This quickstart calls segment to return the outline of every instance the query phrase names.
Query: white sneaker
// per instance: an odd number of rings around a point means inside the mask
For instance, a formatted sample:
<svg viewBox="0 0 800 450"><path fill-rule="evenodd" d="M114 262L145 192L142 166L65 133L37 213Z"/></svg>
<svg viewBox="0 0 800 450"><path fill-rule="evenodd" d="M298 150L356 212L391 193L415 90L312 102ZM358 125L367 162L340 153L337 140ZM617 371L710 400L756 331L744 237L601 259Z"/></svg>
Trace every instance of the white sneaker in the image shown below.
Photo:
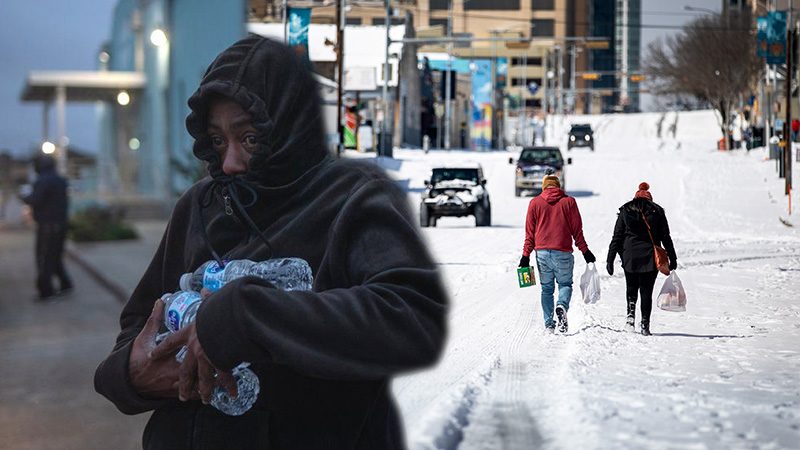
<svg viewBox="0 0 800 450"><path fill-rule="evenodd" d="M555 309L555 313L558 319L558 331L565 334L568 330L567 312L565 308L561 305L557 305Z"/></svg>

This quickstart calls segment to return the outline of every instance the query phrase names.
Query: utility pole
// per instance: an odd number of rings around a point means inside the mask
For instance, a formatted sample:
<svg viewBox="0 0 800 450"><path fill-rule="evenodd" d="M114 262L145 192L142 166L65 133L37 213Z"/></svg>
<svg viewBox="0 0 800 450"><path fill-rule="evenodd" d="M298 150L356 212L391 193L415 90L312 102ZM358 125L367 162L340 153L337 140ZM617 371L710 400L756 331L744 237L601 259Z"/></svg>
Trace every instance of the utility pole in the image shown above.
<svg viewBox="0 0 800 450"><path fill-rule="evenodd" d="M337 157L341 156L344 146L344 132L342 124L343 88L344 82L343 75L344 41L344 25L343 27L344 17L343 0L336 0L336 16L337 38L336 46L337 66L337 75L338 79L337 88L337 120L336 120L338 136L337 151Z"/></svg>
<svg viewBox="0 0 800 450"><path fill-rule="evenodd" d="M556 46L557 58L557 65L558 63L557 72L557 81L556 79L557 86L556 91L557 99L556 97L557 107L557 114L562 115L564 111L563 106L563 94L562 90L563 84L563 54L562 50L560 46Z"/></svg>
<svg viewBox="0 0 800 450"><path fill-rule="evenodd" d="M389 110L388 87L389 80L391 75L390 71L389 56L389 46L391 42L390 34L391 0L384 0L385 6L385 25L386 29L385 56L383 75L382 101L383 105L383 118L381 125L380 149L378 154L382 156L393 157L392 143L388 136Z"/></svg>
<svg viewBox="0 0 800 450"><path fill-rule="evenodd" d="M792 130L791 126L792 114L792 87L794 72L794 44L795 34L793 14L793 2L790 2L789 16L787 22L787 41L786 45L787 61L786 90L786 116L784 126L784 137L786 144L784 148L785 184L785 193L788 197L789 204L788 209L790 215L791 213L792 167L792 144L793 140L791 134Z"/></svg>
<svg viewBox="0 0 800 450"><path fill-rule="evenodd" d="M574 42L571 47L570 76L570 90L571 88L570 105L571 113L575 114L577 101L576 80L577 47Z"/></svg>
<svg viewBox="0 0 800 450"><path fill-rule="evenodd" d="M452 95L451 91L452 75L452 63L451 58L453 43L448 41L447 48L447 71L445 77L445 123L444 146L448 151L451 147L450 137L451 129L451 103L450 98ZM448 1L447 39L452 38L453 5L453 0Z"/></svg>

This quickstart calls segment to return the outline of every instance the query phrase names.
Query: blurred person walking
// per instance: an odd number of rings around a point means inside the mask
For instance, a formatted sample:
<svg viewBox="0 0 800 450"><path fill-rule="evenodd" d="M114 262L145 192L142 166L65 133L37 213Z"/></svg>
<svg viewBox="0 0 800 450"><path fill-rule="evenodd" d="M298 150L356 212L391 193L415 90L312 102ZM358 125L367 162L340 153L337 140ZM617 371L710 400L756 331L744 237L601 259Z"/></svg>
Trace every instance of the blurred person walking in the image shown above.
<svg viewBox="0 0 800 450"><path fill-rule="evenodd" d="M555 308L559 331L565 334L568 330L567 316L572 292L574 261L572 240L582 253L587 264L595 262L595 257L589 249L583 234L581 217L576 201L562 190L559 178L553 174L548 174L543 178L542 193L531 200L527 209L524 245L519 267L526 267L530 265L530 254L535 250L541 285L541 303L543 312L545 329L549 332L554 332L556 325L553 319L553 307L555 286L558 282L558 299Z"/></svg>
<svg viewBox="0 0 800 450"><path fill-rule="evenodd" d="M641 296L641 334L650 335L650 318L652 307L652 294L658 271L655 262L654 245L663 245L669 257L669 270L675 270L677 266L677 259L664 209L653 201L649 184L643 181L639 186L633 199L620 207L607 257L607 272L613 276L616 254L620 255L626 281L627 316L626 327L633 332L635 328L635 314L637 297Z"/></svg>
<svg viewBox="0 0 800 450"><path fill-rule="evenodd" d="M73 285L63 263L63 250L67 231L68 193L68 183L66 179L57 173L55 159L48 155L40 155L33 160L34 168L37 175L32 191L29 195L21 197L22 201L31 206L36 227L36 239L35 250L37 270L37 279L36 283L40 299L48 299L57 293L53 286L53 277L59 278L59 293L64 293L72 289Z"/></svg>

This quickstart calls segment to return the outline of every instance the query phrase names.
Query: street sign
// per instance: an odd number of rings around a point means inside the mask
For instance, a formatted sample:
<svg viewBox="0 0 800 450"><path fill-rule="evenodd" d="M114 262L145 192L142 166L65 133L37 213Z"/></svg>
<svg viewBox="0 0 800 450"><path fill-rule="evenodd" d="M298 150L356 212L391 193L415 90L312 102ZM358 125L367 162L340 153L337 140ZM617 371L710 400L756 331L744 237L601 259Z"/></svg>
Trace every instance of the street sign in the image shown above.
<svg viewBox="0 0 800 450"><path fill-rule="evenodd" d="M767 42L768 46L767 64L784 64L786 61L786 41L787 11L770 11L768 14Z"/></svg>
<svg viewBox="0 0 800 450"><path fill-rule="evenodd" d="M757 56L766 58L768 55L768 43L767 36L769 25L769 20L768 16L759 16L757 19Z"/></svg>
<svg viewBox="0 0 800 450"><path fill-rule="evenodd" d="M377 89L377 79L375 67L352 67L345 70L345 81L344 88L348 91L372 91Z"/></svg>

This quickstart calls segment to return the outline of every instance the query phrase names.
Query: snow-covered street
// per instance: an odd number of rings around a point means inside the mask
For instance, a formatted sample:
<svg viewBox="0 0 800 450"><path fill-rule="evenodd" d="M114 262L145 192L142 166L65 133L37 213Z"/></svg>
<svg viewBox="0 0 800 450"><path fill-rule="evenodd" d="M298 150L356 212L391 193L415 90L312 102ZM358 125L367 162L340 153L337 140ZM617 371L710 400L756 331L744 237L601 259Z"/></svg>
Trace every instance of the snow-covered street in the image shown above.
<svg viewBox="0 0 800 450"><path fill-rule="evenodd" d="M569 333L544 334L538 287L518 289L515 270L522 252L525 213L530 197L514 198L514 168L507 160L517 154L398 150L393 161L381 163L402 183L409 185L411 206L416 210L423 181L435 164L474 161L483 165L492 202L492 227L476 228L473 218L444 218L423 232L443 270L451 295L448 345L436 368L396 379L393 386L405 421L410 449L655 448L800 448L800 213L788 214L782 183L763 150L720 152L713 149L719 132L712 112L668 114L658 137L659 114L596 116L570 120L594 124L597 152L581 149L563 153L574 160L567 173L567 192L578 200L588 244L597 257L603 297L596 305L583 305L577 284L586 264L577 250ZM631 199L640 181L649 181L654 201L665 208L678 255L679 271L689 296L686 313L664 312L654 305L650 338L625 331L625 280L618 260L614 277L605 272L605 259L619 205ZM556 123L550 141L562 143L569 120ZM666 277L658 275L656 295ZM675 134L667 132L676 119Z"/></svg>

